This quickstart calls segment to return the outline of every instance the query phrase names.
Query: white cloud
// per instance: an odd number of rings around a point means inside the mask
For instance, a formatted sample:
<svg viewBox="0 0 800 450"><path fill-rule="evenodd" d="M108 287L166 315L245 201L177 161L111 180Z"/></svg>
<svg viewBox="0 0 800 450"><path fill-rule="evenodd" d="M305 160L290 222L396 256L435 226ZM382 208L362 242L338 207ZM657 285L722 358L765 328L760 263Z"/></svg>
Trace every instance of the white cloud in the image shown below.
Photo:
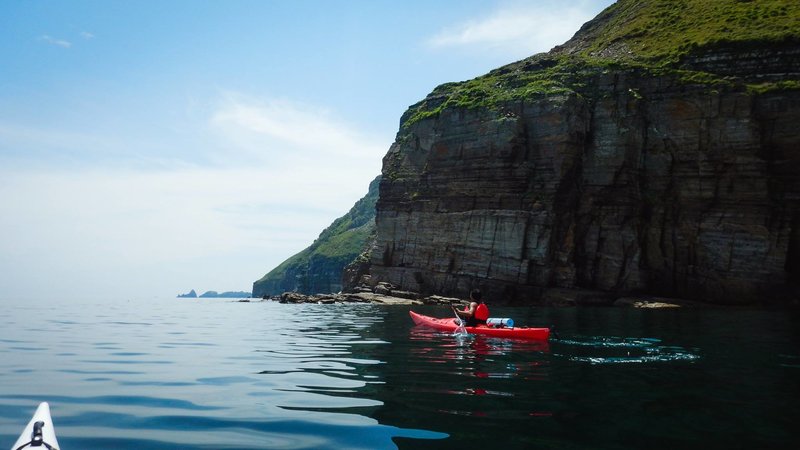
<svg viewBox="0 0 800 450"><path fill-rule="evenodd" d="M296 159L305 155L313 158L328 157L358 159L363 163L378 160L388 147L374 138L359 132L353 127L334 117L332 113L322 108L286 100L274 99L263 100L236 93L227 93L210 119L213 129L238 148L258 153L267 158L274 160L276 150Z"/></svg>
<svg viewBox="0 0 800 450"><path fill-rule="evenodd" d="M444 28L426 41L428 46L435 49L452 48L466 48L497 52L517 56L524 56L545 51L568 40L584 24L600 11L587 7L587 2L554 3L549 2L520 5L509 6L496 10L484 18L472 20Z"/></svg>
<svg viewBox="0 0 800 450"><path fill-rule="evenodd" d="M70 48L73 44L70 42L65 40L54 38L48 35L43 35L39 37L39 41L40 40L52 45L58 46L64 48Z"/></svg>
<svg viewBox="0 0 800 450"><path fill-rule="evenodd" d="M25 252L37 248L44 253L56 248L71 247L80 242L83 249L96 249L95 256L102 256L106 250L111 250L107 256L131 262L148 260L154 263L259 245L254 237L262 233L246 224L284 222L287 215L293 219L306 218L321 213L329 213L343 202L335 197L337 191L330 189L317 191L324 182L311 180L290 190L275 189L275 184L292 185L292 177L273 174L266 178L262 170L194 168L174 171L84 170L73 172L54 170L3 174L4 183L0 187L8 213L3 218L3 225L30 237ZM287 204L295 207L291 213L285 213ZM265 204L271 204L273 209L256 207ZM20 242L16 241L3 244L15 246Z"/></svg>
<svg viewBox="0 0 800 450"><path fill-rule="evenodd" d="M5 121L0 117L0 166L9 165L28 167L34 166L45 167L66 163L87 165L102 164L171 167L179 166L184 163L169 153L175 150L175 142L164 142L162 136L141 135L132 138L122 130L108 129L98 125L95 130L87 125L81 127L63 128L34 126L24 123ZM95 118L93 124L98 124L102 119Z"/></svg>
<svg viewBox="0 0 800 450"><path fill-rule="evenodd" d="M91 33L86 31L82 31L80 34L81 37L87 40L90 40L95 38L95 35Z"/></svg>
<svg viewBox="0 0 800 450"><path fill-rule="evenodd" d="M101 295L111 289L131 296L156 294L169 295L194 289L234 290L249 289L252 282L296 252L309 245L332 220L346 212L366 192L368 184L379 172L381 159L387 148L322 108L285 101L264 100L242 95L225 95L195 132L200 137L191 144L198 154L215 154L220 164L202 165L186 161L130 164L136 148L147 146L140 136L120 136L115 141L89 133L60 131L0 123L0 149L34 149L68 143L68 147L87 145L99 154L109 153L106 146L115 146L111 159L89 160L63 168L45 152L22 152L12 164L0 165L0 197L4 200L0 222L0 264L0 293L46 295L55 289L62 296ZM116 146L127 140L128 150ZM26 163L25 154L38 155Z"/></svg>
<svg viewBox="0 0 800 450"><path fill-rule="evenodd" d="M314 169L299 168L293 171L273 171L261 169L232 169L194 168L169 171L144 171L97 169L70 171L57 169L0 173L0 198L4 199L0 230L6 238L0 241L0 290L9 295L28 293L47 295L53 288L66 297L101 295L108 285L126 295L171 294L190 289L249 290L250 284L288 257L310 244L332 220L347 211L355 200L366 193L366 185L354 186L339 178L319 178Z"/></svg>

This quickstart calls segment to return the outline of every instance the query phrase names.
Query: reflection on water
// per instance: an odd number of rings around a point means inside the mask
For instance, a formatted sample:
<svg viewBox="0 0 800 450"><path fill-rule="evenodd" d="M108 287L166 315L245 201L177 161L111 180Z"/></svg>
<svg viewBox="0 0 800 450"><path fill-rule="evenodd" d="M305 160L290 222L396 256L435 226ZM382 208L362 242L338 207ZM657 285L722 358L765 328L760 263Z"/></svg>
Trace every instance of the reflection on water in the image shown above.
<svg viewBox="0 0 800 450"><path fill-rule="evenodd" d="M797 314L751 311L638 311L611 309L492 309L498 314L532 326L557 325L560 338L549 342L506 340L478 335L458 336L412 325L407 308L366 305L282 305L274 303L168 299L156 302L74 306L51 301L31 323L29 307L10 304L0 323L0 442L13 442L39 401L50 401L62 447L86 449L242 449L275 448L309 449L478 448L671 448L714 446L786 447L794 441L792 431L800 415L793 401L800 395ZM419 312L442 316L450 311L422 306ZM745 336L740 330L760 330Z"/></svg>
<svg viewBox="0 0 800 450"><path fill-rule="evenodd" d="M437 383L432 386L421 386L411 392L417 396L438 397L442 400L432 411L458 416L501 417L509 414L503 405L510 402L519 403L525 402L525 393L519 392L509 383L500 380L526 380L532 383L548 382L549 370L545 356L549 351L549 343L544 341L508 340L472 334L465 336L433 330L422 326L414 326L409 333L409 341L420 344L410 347L409 366L407 370L421 379L436 375L453 380L452 384ZM548 411L542 411L534 408L529 411L517 411L513 413L539 417L553 415ZM478 396L486 398L478 402L471 400L464 401L450 396ZM453 407L442 407L449 404Z"/></svg>
<svg viewBox="0 0 800 450"><path fill-rule="evenodd" d="M12 308L0 330L0 442L13 442L39 401L49 400L63 448L125 448L148 449L183 448L315 448L397 448L393 439L446 439L445 433L380 424L368 414L383 403L372 392L383 382L380 372L373 369L386 362L371 355L375 349L390 344L379 335L385 311L368 306L347 308L313 305L245 304L217 301L178 301L171 299L145 306L123 305L70 309L56 303L38 318L48 324L47 328L27 322L24 308ZM60 320L48 320L47 313Z"/></svg>

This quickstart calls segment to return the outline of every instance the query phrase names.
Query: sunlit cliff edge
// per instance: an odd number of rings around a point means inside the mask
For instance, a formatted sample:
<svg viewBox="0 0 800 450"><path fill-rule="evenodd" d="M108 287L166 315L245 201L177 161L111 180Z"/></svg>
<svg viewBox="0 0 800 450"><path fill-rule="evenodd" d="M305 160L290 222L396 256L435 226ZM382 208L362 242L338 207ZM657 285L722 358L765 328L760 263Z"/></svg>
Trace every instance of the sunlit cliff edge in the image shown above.
<svg viewBox="0 0 800 450"><path fill-rule="evenodd" d="M473 80L442 85L404 113L396 140L385 157L376 217L377 239L372 251L369 283L388 282L405 290L463 297L473 287L482 287L492 299L514 303L541 303L566 295L585 303L607 303L625 294L661 295L729 304L790 301L797 296L800 262L800 3L790 1L620 0L584 26L570 41L548 52L508 65Z"/></svg>

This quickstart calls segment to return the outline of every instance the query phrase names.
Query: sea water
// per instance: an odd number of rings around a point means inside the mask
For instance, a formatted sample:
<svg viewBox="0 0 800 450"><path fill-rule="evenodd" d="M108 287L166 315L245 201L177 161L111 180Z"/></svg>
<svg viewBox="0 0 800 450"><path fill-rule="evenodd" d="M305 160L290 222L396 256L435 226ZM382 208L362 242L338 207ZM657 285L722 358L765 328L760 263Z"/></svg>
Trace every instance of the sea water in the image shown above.
<svg viewBox="0 0 800 450"><path fill-rule="evenodd" d="M606 308L491 308L494 315L514 318L517 325L555 326L558 337L547 343L452 335L413 326L406 307L366 305L290 305L259 301L241 302L218 299L156 299L65 302L55 298L32 301L5 299L0 324L0 447L12 445L40 401L49 401L62 449L270 449L517 448L568 449L793 447L800 413L800 322L797 312L736 309L641 310ZM415 307L424 314L448 316L448 308Z"/></svg>

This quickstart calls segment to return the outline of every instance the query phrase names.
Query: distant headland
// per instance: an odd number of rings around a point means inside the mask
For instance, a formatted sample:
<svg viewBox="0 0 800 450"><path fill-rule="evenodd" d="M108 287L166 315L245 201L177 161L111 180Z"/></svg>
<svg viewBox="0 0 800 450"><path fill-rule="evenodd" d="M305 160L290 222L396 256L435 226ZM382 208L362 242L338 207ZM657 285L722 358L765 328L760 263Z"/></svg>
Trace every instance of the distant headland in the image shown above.
<svg viewBox="0 0 800 450"><path fill-rule="evenodd" d="M198 296L195 290L192 289L191 291L185 294L179 294L176 298L247 298L251 297L251 292L239 291L232 291L224 292L220 293L216 291L208 291Z"/></svg>

